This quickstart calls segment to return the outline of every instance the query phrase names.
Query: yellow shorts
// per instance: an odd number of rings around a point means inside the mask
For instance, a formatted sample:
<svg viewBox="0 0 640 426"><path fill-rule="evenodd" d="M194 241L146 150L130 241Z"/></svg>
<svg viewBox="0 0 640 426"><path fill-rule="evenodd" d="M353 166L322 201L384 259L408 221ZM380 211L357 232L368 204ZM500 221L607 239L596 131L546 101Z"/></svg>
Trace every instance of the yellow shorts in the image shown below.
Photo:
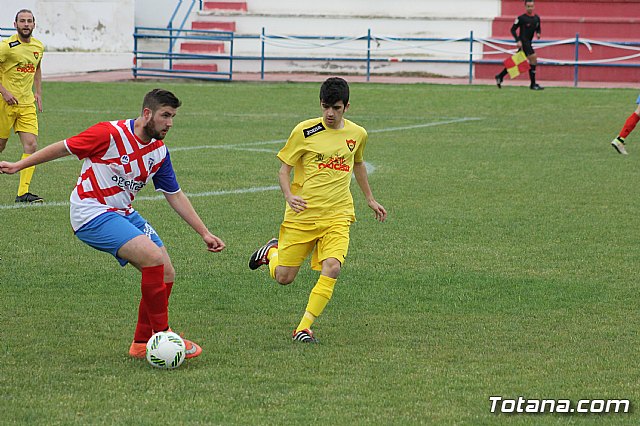
<svg viewBox="0 0 640 426"><path fill-rule="evenodd" d="M13 128L15 132L24 132L38 135L38 124L35 104L27 105L8 105L5 101L0 101L0 139L9 139L11 128Z"/></svg>
<svg viewBox="0 0 640 426"><path fill-rule="evenodd" d="M311 252L312 253L311 266L313 270L320 271L322 267L321 262L329 258L335 258L344 264L350 240L349 235L350 223L347 221L324 224L301 224L283 223L280 228L278 244L278 264L282 266L299 267Z"/></svg>

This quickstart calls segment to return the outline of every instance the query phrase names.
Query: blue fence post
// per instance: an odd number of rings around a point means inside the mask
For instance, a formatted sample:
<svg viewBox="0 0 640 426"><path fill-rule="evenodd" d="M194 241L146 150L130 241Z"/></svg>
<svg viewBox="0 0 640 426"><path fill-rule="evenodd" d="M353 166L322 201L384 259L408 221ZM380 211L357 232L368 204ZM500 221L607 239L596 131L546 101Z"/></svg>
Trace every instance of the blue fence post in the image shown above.
<svg viewBox="0 0 640 426"><path fill-rule="evenodd" d="M371 53L370 55L371 49L371 29L368 29L367 38L367 56L366 77L366 81L369 82L370 80L370 75Z"/></svg>
<svg viewBox="0 0 640 426"><path fill-rule="evenodd" d="M235 33L231 32L230 54L229 61L229 80L233 80L233 65L234 47L234 43Z"/></svg>
<svg viewBox="0 0 640 426"><path fill-rule="evenodd" d="M574 75L574 87L578 87L578 77L579 67L578 63L579 59L579 33L576 33L575 46L575 54Z"/></svg>
<svg viewBox="0 0 640 426"><path fill-rule="evenodd" d="M469 66L469 84L472 84L473 78L473 47L474 39L473 30L471 30L470 33L470 45Z"/></svg>
<svg viewBox="0 0 640 426"><path fill-rule="evenodd" d="M173 52L174 40L173 31L172 27L169 27L169 48L168 55L169 65L169 69L173 69L172 65L173 61Z"/></svg>
<svg viewBox="0 0 640 426"><path fill-rule="evenodd" d="M182 4L182 0L178 0L177 4L169 20L167 27L168 29L172 29L173 27L173 21L176 17L177 14L180 9ZM175 41L171 36L174 34L171 30L170 33L170 47L169 52L171 53L172 52Z"/></svg>
<svg viewBox="0 0 640 426"><path fill-rule="evenodd" d="M138 55L138 47L137 49L138 43L138 39L137 35L138 29L136 26L134 29L134 48L133 69L133 75L134 79L137 79Z"/></svg>
<svg viewBox="0 0 640 426"><path fill-rule="evenodd" d="M261 80L264 80L265 57L265 29L266 28L262 27L261 36Z"/></svg>

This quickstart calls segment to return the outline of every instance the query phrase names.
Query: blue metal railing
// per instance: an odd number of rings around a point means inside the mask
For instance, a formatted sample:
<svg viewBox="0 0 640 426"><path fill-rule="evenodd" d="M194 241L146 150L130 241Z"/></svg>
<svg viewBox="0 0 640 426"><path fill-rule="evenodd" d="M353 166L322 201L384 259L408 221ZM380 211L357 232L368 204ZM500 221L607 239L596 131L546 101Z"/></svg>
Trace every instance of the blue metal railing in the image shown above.
<svg viewBox="0 0 640 426"><path fill-rule="evenodd" d="M179 35L169 28L135 27L134 38L134 64L132 71L135 78L139 76L172 77L228 81L232 80L233 66L233 50L234 36L233 32L202 30L182 30ZM230 52L225 54L193 53L185 53L175 52L172 47L178 40L183 41L195 41L215 44L223 42L224 50ZM165 47L154 48L148 47L141 49L139 43L144 40L154 42L149 44L154 44ZM226 71L219 71L213 68L223 64L229 69ZM149 66L146 62L154 64Z"/></svg>
<svg viewBox="0 0 640 426"><path fill-rule="evenodd" d="M179 36L183 31L186 23L190 15L197 0L192 0L187 10L184 15L179 27L175 31L175 35ZM173 26L173 22L182 7L183 0L179 0L168 22L167 27L170 31L170 35L173 35L174 28ZM170 47L170 51L174 49L176 40L172 39ZM202 0L199 0L199 5L200 11L202 8Z"/></svg>
<svg viewBox="0 0 640 426"><path fill-rule="evenodd" d="M138 35L139 30L153 30L150 28L136 28L135 43L136 60L140 59L161 58L166 60L170 69L176 60L198 60L212 63L221 60L228 61L229 67L228 79L230 80L234 61L259 61L261 80L265 78L266 64L271 61L292 61L297 62L310 61L363 63L366 70L366 80L370 81L373 65L377 63L392 62L444 64L468 64L468 83L473 84L475 66L481 64L502 64L502 59L481 59L494 54L501 54L503 59L506 51L515 48L513 40L479 39L474 37L472 30L467 37L456 39L405 37L382 37L374 35L369 28L365 36L356 37L336 36L296 36L268 35L264 27L258 35L238 34L223 31L181 30L178 34L168 28L169 34L161 37L171 40L166 52L138 51L138 39L160 37L156 35ZM565 67L573 67L574 86L578 86L579 70L584 67L640 68L640 47L640 43L630 42L616 44L583 39L577 33L574 39L569 39L556 42L533 41L539 47L564 44L575 45L573 58L544 60L539 57L538 62L543 65L553 65ZM173 47L178 39L187 40L222 40L229 44L229 54L194 54L176 53ZM445 52L450 58L458 55L461 59L429 58L427 54L416 55L402 54L396 57L381 56L386 51L398 51L424 48L417 43L431 43L431 46L441 44L455 43L465 51ZM635 50L637 54L611 60L580 61L580 47L591 44L601 44L609 48L615 48ZM259 48L244 48L245 51L260 51L259 55L236 55L233 50L234 41L257 40L260 44ZM483 44L491 49L475 53L473 44ZM307 52L312 49L319 53L323 49L330 53L326 56L308 55ZM374 42L379 47L381 42L387 43L392 49L371 49ZM268 46L276 46L282 54L267 54ZM349 46L342 51L349 51L343 57L336 54L343 43ZM303 54L287 55L286 52L303 49ZM134 76L141 75L142 68L134 67ZM639 62L631 63L626 59L637 57ZM506 44L507 48L497 48L495 44Z"/></svg>
<svg viewBox="0 0 640 426"><path fill-rule="evenodd" d="M473 84L474 65L483 64L502 64L503 60L475 59L488 54L484 52L474 53L474 43L484 43L484 39L475 38L472 30L468 37L457 39L406 37L377 37L368 30L366 36L356 37L332 36L292 36L268 35L263 27L260 35L236 35L235 39L255 39L261 41L260 56L234 56L234 60L259 60L261 77L264 80L265 66L268 61L316 61L339 62L364 62L366 67L366 80L370 80L372 64L384 62L427 63L452 64L468 64L468 72L469 84ZM400 57L372 57L371 41L382 39L389 42L407 42L411 48L411 43L422 42L447 43L451 42L468 43L468 53L461 54L467 59L439 59L417 58L408 56ZM266 52L267 40L276 44L278 40L286 40L293 41L350 42L365 41L367 45L362 47L362 55L321 57L315 56L269 56ZM565 44L575 44L574 57L566 60L537 60L540 65L553 65L574 68L574 86L578 86L579 67L640 68L640 62L630 63L620 63L601 61L580 61L579 50L580 45L588 45L596 41L581 39L577 33L574 40ZM619 42L614 44L621 48L627 46L637 51L638 60L640 61L640 50L634 46L640 46L640 42ZM492 39L494 43L514 44L512 39L500 40ZM534 45L548 44L548 42L534 41ZM613 43L601 42L614 48ZM316 42L314 48L318 47Z"/></svg>

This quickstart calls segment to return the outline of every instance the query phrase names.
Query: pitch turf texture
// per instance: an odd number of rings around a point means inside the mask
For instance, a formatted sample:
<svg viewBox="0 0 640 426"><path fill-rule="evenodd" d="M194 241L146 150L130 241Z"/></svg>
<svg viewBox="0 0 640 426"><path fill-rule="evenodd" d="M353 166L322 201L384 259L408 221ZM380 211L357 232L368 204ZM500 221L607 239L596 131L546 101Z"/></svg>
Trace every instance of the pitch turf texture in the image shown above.
<svg viewBox="0 0 640 426"><path fill-rule="evenodd" d="M313 346L291 343L290 334L302 314L316 275L304 267L295 283L285 288L270 280L265 268L250 272L246 263L253 250L276 234L285 206L275 178L279 165L275 155L295 123L320 114L317 84L44 83L45 111L41 116L40 147L74 134L99 121L137 116L144 93L158 85L172 90L184 101L167 140L180 183L211 230L229 245L222 254L207 253L199 237L148 186L134 205L156 228L167 245L178 275L170 306L171 326L203 346L204 354L173 371L159 371L128 356L139 297L139 274L131 267L121 269L110 256L91 249L74 238L69 224L67 200L82 164L70 158L38 166L31 188L51 204L13 209L18 176L0 176L0 316L0 423L256 424L637 424L640 399L638 360L640 241L640 135L628 138L629 157L618 156L609 143L634 108L636 90L552 88L538 94L521 87L352 84L352 106L347 116L371 131L365 159L375 168L369 179L376 196L389 212L388 223L377 223L354 182L353 191L359 220L352 228L350 252L330 304L313 328L322 344ZM631 399L632 413L600 415L491 415L489 396L513 399ZM21 148L13 134L2 159L19 159Z"/></svg>

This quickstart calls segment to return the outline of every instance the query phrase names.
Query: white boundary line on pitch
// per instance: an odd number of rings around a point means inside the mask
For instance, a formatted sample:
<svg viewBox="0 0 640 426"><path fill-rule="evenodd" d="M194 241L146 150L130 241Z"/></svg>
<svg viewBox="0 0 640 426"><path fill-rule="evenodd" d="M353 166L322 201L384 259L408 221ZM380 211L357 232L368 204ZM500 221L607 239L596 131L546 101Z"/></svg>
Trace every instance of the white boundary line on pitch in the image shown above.
<svg viewBox="0 0 640 426"><path fill-rule="evenodd" d="M230 145L206 145L190 147L181 147L171 148L170 152L183 151L201 149L226 149L254 151L273 153L274 150L245 148L245 147L277 144L286 142L286 140L272 140ZM241 194L253 193L279 190L280 186L268 186L266 187L256 187L232 190L218 191L213 191L198 193L185 193L189 198ZM468 117L455 119L443 121L406 126L369 130L368 133L377 133L408 130L471 121L483 120L482 118ZM0 210L7 210L27 208L35 208L52 207L69 206L69 201L57 201L32 204L22 204L0 205ZM136 198L136 200L145 201L152 201L165 199L164 195L159 195L155 196L141 196ZM369 175L375 171L375 166L365 161L365 164ZM72 160L76 157L66 157L66 159ZM64 158L55 161L66 160Z"/></svg>
<svg viewBox="0 0 640 426"><path fill-rule="evenodd" d="M271 145L285 143L287 139L278 139L280 140L263 141L244 143L229 145L205 145L186 147L170 147L170 152L174 152L204 149L224 149L250 151L273 153L273 150L263 149L256 149L248 148L254 146ZM404 126L386 128L369 130L368 134L416 129L464 122L482 120L482 118L472 117L465 117L463 118L446 120L446 121L435 122Z"/></svg>
<svg viewBox="0 0 640 426"><path fill-rule="evenodd" d="M287 139L278 139L275 140L251 142L227 145L202 145L185 147L168 145L170 153L195 150L216 149L221 149L272 153L277 151L266 149L250 148L257 146L272 145L285 143ZM464 118L452 119L443 121L404 126L386 128L369 130L368 134L417 129L464 122L482 120L482 118L472 117L462 117ZM78 160L72 156L66 157L54 161Z"/></svg>
<svg viewBox="0 0 640 426"><path fill-rule="evenodd" d="M256 187L232 190L210 191L198 193L185 193L190 199L193 198L215 196L254 193L280 190L280 186L267 186L265 187ZM64 202L49 202L29 204L0 205L0 210L5 210L29 208L60 207L69 206L71 202L68 201ZM135 199L137 201L150 201L165 200L165 195L156 195L154 196L140 196ZM368 174L372 174L375 170L375 166L369 163L365 162L365 164Z"/></svg>
<svg viewBox="0 0 640 426"><path fill-rule="evenodd" d="M264 192L268 191L279 190L280 186L267 186L265 187L258 187L242 189L219 191L213 191L198 193L184 193L190 198L213 196L228 195L252 193ZM0 210L18 209L25 208L63 207L71 205L69 201L63 202L49 202L29 204L0 205ZM150 201L161 200L165 199L164 195L159 195L155 196L141 196L136 198L135 200Z"/></svg>

